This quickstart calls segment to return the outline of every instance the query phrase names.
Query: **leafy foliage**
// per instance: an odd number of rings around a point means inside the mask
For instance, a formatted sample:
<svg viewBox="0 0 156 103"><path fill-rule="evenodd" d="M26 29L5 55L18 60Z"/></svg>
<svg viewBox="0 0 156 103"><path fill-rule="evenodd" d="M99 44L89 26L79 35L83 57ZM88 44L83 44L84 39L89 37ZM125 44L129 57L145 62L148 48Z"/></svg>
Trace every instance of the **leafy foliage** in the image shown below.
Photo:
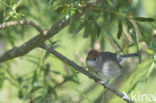
<svg viewBox="0 0 156 103"><path fill-rule="evenodd" d="M141 16L147 13L141 8L146 8L141 4L145 1L133 0L105 0L99 5L97 5L87 12L79 19L74 22L72 16L76 13L81 13L84 6L89 2L94 2L94 0L23 0L0 0L0 24L9 21L25 19L31 20L38 24L44 29L48 28L53 24L54 24L63 17L70 18L70 24L67 28L60 32L54 37L52 39L51 45L67 56L79 64L84 64L86 52L89 48L94 48L98 40L102 50L109 50L117 52L119 51L123 54L133 52L138 52L140 55L141 63L136 66L133 60L127 63L125 67L132 69L132 71L126 73L124 77L125 81L119 80L120 85L119 89L126 91L129 95L134 91L139 91L140 89L139 84L143 85L142 88L147 88L149 92L155 90L154 85L155 83L155 71L156 55L155 57L156 50L155 17L146 15L145 17ZM103 90L103 88L98 86L93 89L88 90L88 88L92 87L92 83L87 78L53 56L38 49L19 59L11 60L3 64L0 64L0 88L2 89L6 87L4 86L17 88L16 93L19 101L30 103L66 103L73 102L75 103L79 101L83 103L95 101L100 97L104 97L99 95ZM7 49L23 43L33 37L37 32L33 29L27 26L19 26L11 27L0 30L0 42L3 38L6 42L6 46ZM110 100L104 101L107 103L117 103L122 101L116 97L110 96ZM74 50L79 52L78 55L74 56ZM153 87L149 88L147 87L152 84ZM4 84L7 80L8 84ZM150 81L150 83L146 82ZM147 103L147 101L143 102Z"/></svg>

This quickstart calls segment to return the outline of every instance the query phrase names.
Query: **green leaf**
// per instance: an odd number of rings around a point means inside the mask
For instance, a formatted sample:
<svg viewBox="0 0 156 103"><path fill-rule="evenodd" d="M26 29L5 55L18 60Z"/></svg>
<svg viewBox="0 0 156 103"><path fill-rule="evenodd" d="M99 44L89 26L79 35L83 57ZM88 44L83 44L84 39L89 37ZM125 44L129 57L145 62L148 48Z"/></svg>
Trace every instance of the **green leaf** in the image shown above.
<svg viewBox="0 0 156 103"><path fill-rule="evenodd" d="M119 51L123 51L120 46L119 44L114 38L111 32L112 31L110 31L107 29L105 29L106 34L107 34L110 39L111 40L112 40L115 45L121 50Z"/></svg>
<svg viewBox="0 0 156 103"><path fill-rule="evenodd" d="M142 38L146 43L151 50L152 48L150 46L152 38L152 30L144 23L137 23L139 29L141 33L140 33L142 37Z"/></svg>
<svg viewBox="0 0 156 103"><path fill-rule="evenodd" d="M50 64L46 64L46 67L44 69L44 75L47 76L50 70Z"/></svg>
<svg viewBox="0 0 156 103"><path fill-rule="evenodd" d="M91 28L92 24L89 20L86 24L85 29L83 35L84 38L87 38L91 31Z"/></svg>
<svg viewBox="0 0 156 103"><path fill-rule="evenodd" d="M23 82L23 78L24 77L20 76L17 78L18 83L21 84Z"/></svg>
<svg viewBox="0 0 156 103"><path fill-rule="evenodd" d="M78 27L78 28L75 29L74 34L78 34L83 28L85 26L86 22L81 23Z"/></svg>
<svg viewBox="0 0 156 103"><path fill-rule="evenodd" d="M150 59L147 59L143 62L138 65L135 69L135 70L127 81L128 89L129 87L128 93L129 93L134 90L137 85L142 82L144 82L148 79L152 72L150 71L153 71L153 67L152 63L153 65L153 61L150 57ZM132 85L129 85L130 84Z"/></svg>
<svg viewBox="0 0 156 103"><path fill-rule="evenodd" d="M91 37L91 46L93 47L97 37L96 34L92 34Z"/></svg>
<svg viewBox="0 0 156 103"><path fill-rule="evenodd" d="M137 48L137 52L139 53L139 48L137 38L135 29L130 21L127 19L127 23L129 28L129 33L131 37L133 40L133 41ZM139 56L139 61L141 61L141 56Z"/></svg>
<svg viewBox="0 0 156 103"><path fill-rule="evenodd" d="M50 72L57 74L62 74L60 72L53 70Z"/></svg>
<svg viewBox="0 0 156 103"><path fill-rule="evenodd" d="M0 5L0 24L3 23L4 19L3 9L2 9Z"/></svg>
<svg viewBox="0 0 156 103"><path fill-rule="evenodd" d="M0 89L5 79L5 71L3 69L5 68L1 69L0 67Z"/></svg>
<svg viewBox="0 0 156 103"><path fill-rule="evenodd" d="M122 23L120 19L118 21L118 28L117 39L120 39L122 34Z"/></svg>
<svg viewBox="0 0 156 103"><path fill-rule="evenodd" d="M139 17L135 17L134 19L138 21L145 22L143 21L153 22L156 20L153 18Z"/></svg>
<svg viewBox="0 0 156 103"><path fill-rule="evenodd" d="M86 101L87 99L87 103L93 103L91 101L85 93L77 89L76 90Z"/></svg>
<svg viewBox="0 0 156 103"><path fill-rule="evenodd" d="M73 34L74 34L75 31L78 27L79 21L73 22L72 20L71 23L69 27L69 32ZM70 18L71 20L73 19L71 18Z"/></svg>
<svg viewBox="0 0 156 103"><path fill-rule="evenodd" d="M74 78L74 76L63 76L65 80L71 81L77 84L81 83L77 80L79 79Z"/></svg>
<svg viewBox="0 0 156 103"><path fill-rule="evenodd" d="M56 99L58 97L57 94L57 93L53 87L49 85L48 86L48 93L53 93Z"/></svg>
<svg viewBox="0 0 156 103"><path fill-rule="evenodd" d="M20 89L18 92L18 96L21 100L24 96L23 91Z"/></svg>
<svg viewBox="0 0 156 103"><path fill-rule="evenodd" d="M99 37L101 32L101 28L99 24L97 22L93 22L96 28L97 34L97 39Z"/></svg>
<svg viewBox="0 0 156 103"><path fill-rule="evenodd" d="M107 0L109 5L113 8L117 9L116 8L116 1L114 0Z"/></svg>
<svg viewBox="0 0 156 103"><path fill-rule="evenodd" d="M50 0L49 3L52 7L53 5L57 0Z"/></svg>
<svg viewBox="0 0 156 103"><path fill-rule="evenodd" d="M41 86L36 86L38 87L34 87L30 90L29 95L37 91L38 90L44 88Z"/></svg>

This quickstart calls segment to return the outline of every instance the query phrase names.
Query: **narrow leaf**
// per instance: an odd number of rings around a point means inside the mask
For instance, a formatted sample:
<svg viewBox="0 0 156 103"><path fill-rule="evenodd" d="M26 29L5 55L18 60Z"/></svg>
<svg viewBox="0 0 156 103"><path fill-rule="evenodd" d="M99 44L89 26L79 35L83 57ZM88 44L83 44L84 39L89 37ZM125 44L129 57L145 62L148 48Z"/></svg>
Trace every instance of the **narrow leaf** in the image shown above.
<svg viewBox="0 0 156 103"><path fill-rule="evenodd" d="M97 34L97 39L99 37L101 30L100 25L96 22L94 22L94 24L96 28Z"/></svg>
<svg viewBox="0 0 156 103"><path fill-rule="evenodd" d="M85 38L87 38L91 30L91 27L92 23L91 22L87 22L83 36Z"/></svg>
<svg viewBox="0 0 156 103"><path fill-rule="evenodd" d="M83 28L85 26L86 22L81 23L78 27L78 28L75 29L74 34L78 34Z"/></svg>
<svg viewBox="0 0 156 103"><path fill-rule="evenodd" d="M118 28L117 39L120 39L122 34L122 24L121 20L118 20Z"/></svg>
<svg viewBox="0 0 156 103"><path fill-rule="evenodd" d="M138 21L145 22L143 21L153 22L156 20L153 18L139 17L135 17L134 19Z"/></svg>

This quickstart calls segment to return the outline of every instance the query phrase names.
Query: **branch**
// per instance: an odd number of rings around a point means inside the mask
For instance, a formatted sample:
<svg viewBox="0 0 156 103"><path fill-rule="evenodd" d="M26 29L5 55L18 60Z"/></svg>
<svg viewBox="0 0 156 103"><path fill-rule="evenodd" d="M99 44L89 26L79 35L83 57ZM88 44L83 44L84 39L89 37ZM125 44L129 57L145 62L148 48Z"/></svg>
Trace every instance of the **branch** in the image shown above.
<svg viewBox="0 0 156 103"><path fill-rule="evenodd" d="M78 65L61 54L56 51L52 48L45 44L44 44L41 46L40 47L48 52L52 53L54 55L64 62L71 66L75 69L82 73L90 78L94 80L98 83L102 85L106 88L113 92L115 94L119 97L126 101L128 103L134 103L132 100L127 97L127 95L120 92L111 86L109 86L109 85L105 83L105 84L100 82L100 79L99 79L87 71L83 68Z"/></svg>
<svg viewBox="0 0 156 103"><path fill-rule="evenodd" d="M81 12L76 12L75 15L74 15L68 19L65 18L67 17L65 17L52 26L49 30L44 30L43 33L41 33L29 40L20 46L16 47L15 47L12 49L7 51L0 55L0 63L3 62L8 61L6 60L12 59L17 57L22 56L26 54L36 47L37 47L42 44L47 40L52 37L61 30L65 27L70 24L71 20L70 18L72 18L72 21L76 21L77 20L84 14L88 11L92 9L94 7L102 2L104 0L96 0L96 2L92 3L88 3L83 7L82 8L82 12L80 13Z"/></svg>
<svg viewBox="0 0 156 103"><path fill-rule="evenodd" d="M40 26L31 21L25 20L18 20L20 21L16 21L6 22L2 24L0 24L0 29L3 29L7 27L19 25L30 25L37 29L41 34L42 32L42 30Z"/></svg>

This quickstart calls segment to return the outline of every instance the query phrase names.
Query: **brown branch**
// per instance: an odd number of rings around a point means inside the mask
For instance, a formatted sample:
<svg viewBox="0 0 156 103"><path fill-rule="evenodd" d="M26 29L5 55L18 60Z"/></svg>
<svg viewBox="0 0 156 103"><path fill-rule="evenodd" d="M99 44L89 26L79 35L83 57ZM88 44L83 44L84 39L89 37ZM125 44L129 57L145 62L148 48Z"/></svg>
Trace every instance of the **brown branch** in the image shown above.
<svg viewBox="0 0 156 103"><path fill-rule="evenodd" d="M12 49L7 51L0 55L0 63L3 62L8 61L6 60L12 59L17 57L22 56L26 54L36 47L37 47L42 44L47 40L52 37L61 30L65 27L70 24L71 21L70 18L68 19L65 17L59 21L52 26L49 30L44 30L43 33L41 33L29 40L20 46L16 47L15 47ZM84 14L88 11L92 9L96 5L102 2L104 0L95 0L97 1L93 4L91 3L87 3L83 8L82 6L82 11L81 13L77 12L71 17L72 19L72 21L76 21L77 20Z"/></svg>
<svg viewBox="0 0 156 103"><path fill-rule="evenodd" d="M71 66L75 69L82 73L90 78L94 80L98 83L102 85L106 88L113 92L115 94L119 97L126 101L128 103L134 103L132 100L127 97L128 96L120 92L111 86L107 84L104 84L100 82L100 79L99 79L87 71L83 68L78 65L61 54L56 51L52 48L48 46L45 44L44 44L40 47L45 50L46 50L46 51L51 53L57 57L64 62Z"/></svg>
<svg viewBox="0 0 156 103"><path fill-rule="evenodd" d="M25 20L21 20L17 21L13 21L7 22L0 24L0 29L3 29L7 27L19 25L30 25L37 29L41 34L42 32L42 30L40 26L31 21Z"/></svg>

